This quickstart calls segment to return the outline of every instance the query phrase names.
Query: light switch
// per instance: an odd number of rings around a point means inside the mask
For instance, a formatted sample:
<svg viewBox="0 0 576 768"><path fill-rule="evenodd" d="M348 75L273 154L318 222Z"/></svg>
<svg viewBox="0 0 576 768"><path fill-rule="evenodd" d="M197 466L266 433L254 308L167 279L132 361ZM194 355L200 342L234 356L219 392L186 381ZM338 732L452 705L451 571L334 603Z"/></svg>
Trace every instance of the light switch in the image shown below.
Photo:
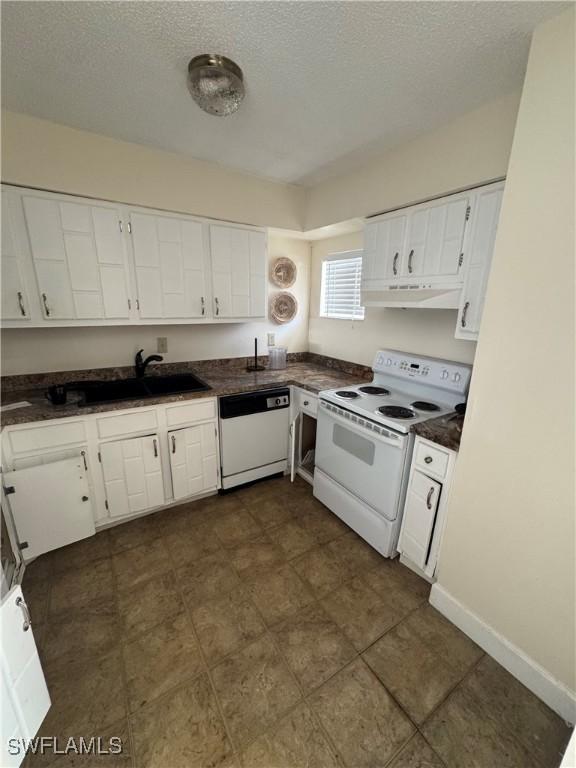
<svg viewBox="0 0 576 768"><path fill-rule="evenodd" d="M167 337L157 337L157 352L160 353L167 353L168 351L168 346Z"/></svg>
<svg viewBox="0 0 576 768"><path fill-rule="evenodd" d="M274 346L275 346L275 333L271 332L267 333L267 343L269 347Z"/></svg>

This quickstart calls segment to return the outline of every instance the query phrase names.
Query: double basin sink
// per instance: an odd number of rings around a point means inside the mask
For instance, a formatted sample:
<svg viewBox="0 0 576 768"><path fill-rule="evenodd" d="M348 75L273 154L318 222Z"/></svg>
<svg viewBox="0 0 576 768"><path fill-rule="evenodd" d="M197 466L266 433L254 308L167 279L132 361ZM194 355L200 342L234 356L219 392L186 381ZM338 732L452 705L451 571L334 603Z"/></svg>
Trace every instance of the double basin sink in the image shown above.
<svg viewBox="0 0 576 768"><path fill-rule="evenodd" d="M132 378L107 381L97 381L77 382L74 387L82 395L78 405L90 405L128 399L142 399L175 394L204 391L212 388L193 374L174 374L171 375L145 376L141 378Z"/></svg>

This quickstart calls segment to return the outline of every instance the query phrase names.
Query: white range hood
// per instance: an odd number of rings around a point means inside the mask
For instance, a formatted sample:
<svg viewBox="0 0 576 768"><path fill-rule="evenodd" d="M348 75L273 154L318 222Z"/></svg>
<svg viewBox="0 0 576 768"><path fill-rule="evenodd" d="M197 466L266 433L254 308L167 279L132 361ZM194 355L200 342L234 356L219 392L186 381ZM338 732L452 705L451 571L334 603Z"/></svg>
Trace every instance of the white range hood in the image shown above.
<svg viewBox="0 0 576 768"><path fill-rule="evenodd" d="M367 307L402 308L433 308L458 309L461 292L461 285L452 284L446 285L435 285L427 284L419 285L399 284L378 289L362 290L362 304Z"/></svg>

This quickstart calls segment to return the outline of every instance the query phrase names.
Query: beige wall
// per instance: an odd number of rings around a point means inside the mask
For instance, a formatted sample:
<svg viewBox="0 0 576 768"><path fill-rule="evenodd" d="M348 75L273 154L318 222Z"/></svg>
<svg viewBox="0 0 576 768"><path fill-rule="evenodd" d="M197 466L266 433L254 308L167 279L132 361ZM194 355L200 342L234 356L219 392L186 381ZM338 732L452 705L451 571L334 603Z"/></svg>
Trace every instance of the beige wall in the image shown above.
<svg viewBox="0 0 576 768"><path fill-rule="evenodd" d="M463 437L440 562L439 585L472 612L572 691L576 688L575 659L574 346L574 10L570 11L540 26L534 35L513 145Z"/></svg>
<svg viewBox="0 0 576 768"><path fill-rule="evenodd" d="M287 346L291 352L308 350L308 314L310 247L307 241L271 236L269 243L269 257L288 256L294 260L298 269L297 281L291 290L299 301L299 311L295 320L282 327L268 321L217 325L177 325L128 327L11 329L2 331L2 375L125 365L131 364L136 351L142 347L148 352L156 352L156 337L165 336L168 340L168 353L163 356L167 362L244 356L253 353L254 337L258 337L259 345L265 353L268 331L276 332L276 345ZM279 289L269 284L270 294Z"/></svg>
<svg viewBox="0 0 576 768"><path fill-rule="evenodd" d="M367 308L364 321L352 321L320 318L319 313L322 262L328 254L362 248L363 233L359 232L312 243L311 294L309 336L310 351L371 366L376 349L391 348L469 363L473 360L476 344L468 341L456 340L454 336L457 314L456 310L395 309Z"/></svg>
<svg viewBox="0 0 576 768"><path fill-rule="evenodd" d="M297 230L302 230L304 193L300 187L268 181L183 155L159 150L132 143L120 141L22 114L2 112L2 181L67 193L81 195L250 224Z"/></svg>
<svg viewBox="0 0 576 768"><path fill-rule="evenodd" d="M503 177L506 173L520 94L514 93L461 116L435 131L400 145L353 172L326 181L310 189L307 196L304 229L308 230L357 217L361 217Z"/></svg>

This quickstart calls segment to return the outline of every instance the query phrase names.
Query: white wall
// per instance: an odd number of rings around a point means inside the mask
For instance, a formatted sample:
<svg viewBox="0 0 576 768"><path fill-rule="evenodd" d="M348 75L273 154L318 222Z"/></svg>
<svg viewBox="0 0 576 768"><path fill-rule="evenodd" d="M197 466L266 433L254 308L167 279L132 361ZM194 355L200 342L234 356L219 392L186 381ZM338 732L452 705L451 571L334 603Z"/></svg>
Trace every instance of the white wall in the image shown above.
<svg viewBox="0 0 576 768"><path fill-rule="evenodd" d="M401 144L354 171L323 182L308 190L306 203L304 229L308 230L357 217L362 217L501 178L506 174L520 93L514 93L465 114L434 131Z"/></svg>
<svg viewBox="0 0 576 768"><path fill-rule="evenodd" d="M456 340L454 336L457 316L457 310L367 308L364 321L353 321L321 318L319 314L322 262L329 254L363 248L363 233L358 232L312 243L311 288L309 339L309 351L371 366L376 349L389 348L469 363L473 361L476 344L468 341Z"/></svg>
<svg viewBox="0 0 576 768"><path fill-rule="evenodd" d="M27 115L2 111L2 182L150 207L243 223L296 230L302 230L304 191L296 186L269 181L181 154L172 153L79 130Z"/></svg>
<svg viewBox="0 0 576 768"><path fill-rule="evenodd" d="M533 39L513 145L465 425L441 556L438 586L569 690L576 689L574 445L574 209L574 125L575 103L574 50L574 9L538 26Z"/></svg>
<svg viewBox="0 0 576 768"><path fill-rule="evenodd" d="M168 339L168 353L163 355L166 362L245 356L253 353L254 337L258 337L260 350L266 354L266 335L269 330L276 333L276 345L287 346L290 352L306 351L308 347L308 316L310 249L309 242L272 236L269 241L269 259L273 260L279 256L288 256L295 261L298 271L297 281L291 289L298 301L299 309L296 319L283 327L267 321L260 322L202 326L198 325L122 327L31 329L9 329L2 332L2 375L130 365L133 361L135 352L142 347L149 353L156 351L156 338L164 336ZM270 294L280 290L269 283Z"/></svg>

